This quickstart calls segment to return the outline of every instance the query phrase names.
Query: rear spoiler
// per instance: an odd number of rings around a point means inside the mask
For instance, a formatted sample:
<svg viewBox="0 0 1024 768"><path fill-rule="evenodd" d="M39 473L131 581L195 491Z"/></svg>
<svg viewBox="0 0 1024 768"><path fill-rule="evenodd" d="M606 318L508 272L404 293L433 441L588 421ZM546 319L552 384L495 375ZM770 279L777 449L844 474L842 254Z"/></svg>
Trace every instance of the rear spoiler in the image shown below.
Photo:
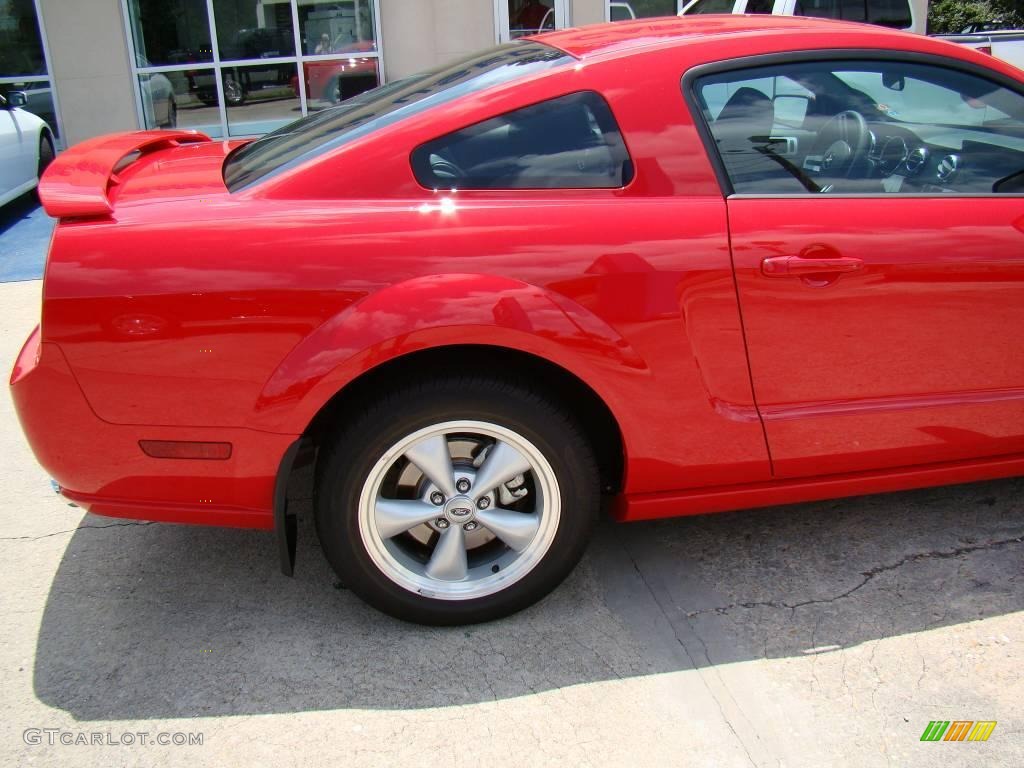
<svg viewBox="0 0 1024 768"><path fill-rule="evenodd" d="M112 134L90 139L60 153L46 171L39 185L39 197L47 213L54 218L70 217L103 216L114 211L108 196L110 186L117 183L116 171L125 158L136 152L142 155L190 143L211 141L207 135L197 132L170 130L151 130Z"/></svg>

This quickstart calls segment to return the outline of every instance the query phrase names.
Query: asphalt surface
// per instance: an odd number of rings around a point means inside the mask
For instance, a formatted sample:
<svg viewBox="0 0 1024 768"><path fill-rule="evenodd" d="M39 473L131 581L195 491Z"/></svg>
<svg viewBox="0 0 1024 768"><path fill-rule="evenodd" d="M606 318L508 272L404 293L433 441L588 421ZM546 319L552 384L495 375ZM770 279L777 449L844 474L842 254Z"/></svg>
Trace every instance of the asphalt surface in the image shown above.
<svg viewBox="0 0 1024 768"><path fill-rule="evenodd" d="M1024 480L1014 480L625 526L603 524L582 564L562 587L535 607L502 621L467 628L433 629L404 624L373 611L337 583L318 550L307 501L296 499L301 515L297 576L290 580L278 574L274 539L267 533L126 522L89 516L55 496L24 442L5 386L0 396L0 547L6 568L0 587L0 761L5 765L543 766L1019 766L1024 764ZM0 284L0 366L6 373L38 314L39 282ZM920 742L930 720L995 720L999 724L985 743ZM160 734L201 733L203 745L139 745L141 732L150 741ZM116 744L79 744L96 738Z"/></svg>

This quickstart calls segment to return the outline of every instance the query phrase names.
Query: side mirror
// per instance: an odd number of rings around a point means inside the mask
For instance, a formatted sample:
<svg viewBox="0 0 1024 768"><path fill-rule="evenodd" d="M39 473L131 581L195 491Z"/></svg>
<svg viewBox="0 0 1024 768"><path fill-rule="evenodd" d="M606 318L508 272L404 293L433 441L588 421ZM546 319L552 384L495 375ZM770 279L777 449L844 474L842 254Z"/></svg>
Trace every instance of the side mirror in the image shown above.
<svg viewBox="0 0 1024 768"><path fill-rule="evenodd" d="M25 107L28 103L28 97L23 91L12 91L7 94L8 105L12 108Z"/></svg>

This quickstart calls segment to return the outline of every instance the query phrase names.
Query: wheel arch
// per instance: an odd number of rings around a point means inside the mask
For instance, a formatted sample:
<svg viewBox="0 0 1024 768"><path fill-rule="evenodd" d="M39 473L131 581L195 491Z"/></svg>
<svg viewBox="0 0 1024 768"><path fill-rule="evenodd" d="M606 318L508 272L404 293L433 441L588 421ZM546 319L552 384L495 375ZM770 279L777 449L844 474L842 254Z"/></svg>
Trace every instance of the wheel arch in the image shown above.
<svg viewBox="0 0 1024 768"><path fill-rule="evenodd" d="M491 372L542 391L575 415L595 453L601 476L602 491L615 494L623 488L627 453L620 423L607 403L588 383L567 369L538 355L507 347L483 344L451 344L407 353L384 362L354 378L331 397L314 416L302 436L314 445L320 445L333 428L381 392L427 370L438 370L453 374Z"/></svg>

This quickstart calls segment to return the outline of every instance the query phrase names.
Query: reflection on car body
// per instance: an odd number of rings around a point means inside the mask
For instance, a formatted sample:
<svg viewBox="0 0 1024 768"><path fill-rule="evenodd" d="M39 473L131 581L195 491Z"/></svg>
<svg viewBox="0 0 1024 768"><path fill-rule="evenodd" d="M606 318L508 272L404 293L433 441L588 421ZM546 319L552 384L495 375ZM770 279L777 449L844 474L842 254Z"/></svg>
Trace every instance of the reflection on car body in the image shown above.
<svg viewBox="0 0 1024 768"><path fill-rule="evenodd" d="M867 25L765 14L625 21L538 34L360 94L252 141L220 141L182 130L115 133L66 150L45 175L39 193L56 226L46 268L41 325L28 339L11 375L12 398L29 442L66 497L101 515L275 530L282 570L293 570L297 524L286 493L309 462L319 542L345 584L376 607L405 619L436 624L482 621L523 609L557 586L579 559L602 503L622 522L739 509L1024 474L1024 362L1017 330L1024 326L1024 74L1003 62L950 43Z"/></svg>

